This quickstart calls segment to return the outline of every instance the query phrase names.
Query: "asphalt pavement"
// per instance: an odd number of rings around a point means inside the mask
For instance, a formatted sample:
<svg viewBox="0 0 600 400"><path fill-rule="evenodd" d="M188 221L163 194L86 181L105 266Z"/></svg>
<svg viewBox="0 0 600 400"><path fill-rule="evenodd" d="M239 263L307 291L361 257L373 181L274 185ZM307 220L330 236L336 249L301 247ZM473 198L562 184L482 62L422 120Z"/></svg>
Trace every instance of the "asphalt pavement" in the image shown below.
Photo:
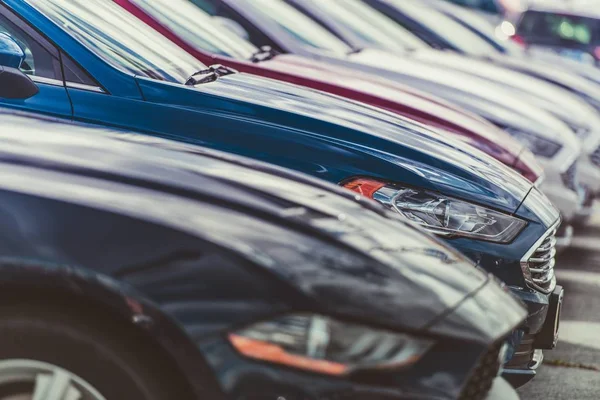
<svg viewBox="0 0 600 400"><path fill-rule="evenodd" d="M545 352L545 363L534 380L519 390L521 400L600 400L600 207L588 225L577 232L572 248L557 257L557 273L559 284L566 288L560 328L560 342L555 350Z"/></svg>

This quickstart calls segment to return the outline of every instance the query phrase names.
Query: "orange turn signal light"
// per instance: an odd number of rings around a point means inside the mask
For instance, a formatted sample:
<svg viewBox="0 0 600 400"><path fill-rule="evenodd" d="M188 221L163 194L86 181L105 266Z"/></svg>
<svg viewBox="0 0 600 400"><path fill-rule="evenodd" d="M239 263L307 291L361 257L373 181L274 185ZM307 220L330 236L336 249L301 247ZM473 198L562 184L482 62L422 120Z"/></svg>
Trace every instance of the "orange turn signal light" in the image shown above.
<svg viewBox="0 0 600 400"><path fill-rule="evenodd" d="M229 334L229 340L239 353L249 358L260 360L292 367L330 375L340 376L348 373L348 367L343 364L322 360L318 360L307 357L289 353L280 346L234 334Z"/></svg>
<svg viewBox="0 0 600 400"><path fill-rule="evenodd" d="M358 178L350 181L344 184L343 187L344 187L360 194L364 196L372 199L375 193L380 189L385 186L385 183L376 180L365 178Z"/></svg>

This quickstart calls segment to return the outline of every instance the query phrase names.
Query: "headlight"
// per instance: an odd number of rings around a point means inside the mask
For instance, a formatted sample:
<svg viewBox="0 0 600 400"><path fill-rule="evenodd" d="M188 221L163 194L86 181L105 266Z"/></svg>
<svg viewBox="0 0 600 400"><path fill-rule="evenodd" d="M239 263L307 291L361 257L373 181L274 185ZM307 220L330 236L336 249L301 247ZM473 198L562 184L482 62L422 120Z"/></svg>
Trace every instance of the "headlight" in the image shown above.
<svg viewBox="0 0 600 400"><path fill-rule="evenodd" d="M404 334L371 328L360 325L341 322L324 316L297 314L278 318L270 321L258 323L230 334L229 341L238 352L247 357L259 360L324 374L342 376L361 369L397 368L410 365L419 360L434 343L428 340L418 339Z"/></svg>
<svg viewBox="0 0 600 400"><path fill-rule="evenodd" d="M521 143L532 151L535 155L547 158L552 158L559 152L562 147L562 145L551 140L542 137L535 134L511 128L507 128L506 131L508 133Z"/></svg>
<svg viewBox="0 0 600 400"><path fill-rule="evenodd" d="M435 193L417 189L391 185L371 179L360 178L351 181L343 185L347 188L383 203L413 221L423 226L431 232L440 235L466 237L500 243L507 243L513 240L526 225L525 221L481 206Z"/></svg>

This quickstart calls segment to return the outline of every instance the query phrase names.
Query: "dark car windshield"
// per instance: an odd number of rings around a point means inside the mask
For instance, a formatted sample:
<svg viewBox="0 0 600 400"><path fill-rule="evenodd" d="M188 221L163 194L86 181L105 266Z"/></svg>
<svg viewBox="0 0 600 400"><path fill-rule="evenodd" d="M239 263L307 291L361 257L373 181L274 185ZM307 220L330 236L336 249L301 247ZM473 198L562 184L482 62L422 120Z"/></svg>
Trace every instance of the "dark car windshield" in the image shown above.
<svg viewBox="0 0 600 400"><path fill-rule="evenodd" d="M417 1L399 0L392 2L408 17L433 32L455 48L466 54L482 56L497 53L497 50L489 43L476 34L453 19L439 11Z"/></svg>
<svg viewBox="0 0 600 400"><path fill-rule="evenodd" d="M64 30L109 64L121 70L135 75L174 82L183 83L196 71L207 68L170 41L111 1L97 0L26 0L33 6Z"/></svg>
<svg viewBox="0 0 600 400"><path fill-rule="evenodd" d="M210 16L188 0L173 0L165 1L143 0L129 0L164 26L169 29L191 46L212 53L242 59L248 59L259 49L249 42L221 27Z"/></svg>
<svg viewBox="0 0 600 400"><path fill-rule="evenodd" d="M413 49L426 48L427 44L410 32L385 15L364 3L362 0L329 0L319 2L319 11L326 14L328 19L335 21L350 31L364 43L391 49L403 50L408 48Z"/></svg>
<svg viewBox="0 0 600 400"><path fill-rule="evenodd" d="M243 3L252 9L253 13L261 14L266 18L270 19L290 35L305 45L335 54L348 54L352 49L334 35L314 21L282 0L251 0Z"/></svg>
<svg viewBox="0 0 600 400"><path fill-rule="evenodd" d="M572 45L577 47L600 46L600 20L582 16L555 13L538 11L528 11L523 15L516 32L528 42L533 43L537 43L563 45Z"/></svg>

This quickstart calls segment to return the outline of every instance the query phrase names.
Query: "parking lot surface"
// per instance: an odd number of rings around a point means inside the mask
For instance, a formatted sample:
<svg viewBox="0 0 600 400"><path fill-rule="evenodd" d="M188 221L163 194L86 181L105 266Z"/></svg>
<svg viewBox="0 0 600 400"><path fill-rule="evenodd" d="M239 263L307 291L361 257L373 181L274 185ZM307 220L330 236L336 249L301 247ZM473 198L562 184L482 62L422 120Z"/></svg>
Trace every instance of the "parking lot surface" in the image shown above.
<svg viewBox="0 0 600 400"><path fill-rule="evenodd" d="M589 225L578 233L572 248L560 255L557 261L557 273L559 282L566 290L561 322L560 341L556 350L545 352L545 364L534 381L518 390L523 400L600 400L600 208Z"/></svg>

